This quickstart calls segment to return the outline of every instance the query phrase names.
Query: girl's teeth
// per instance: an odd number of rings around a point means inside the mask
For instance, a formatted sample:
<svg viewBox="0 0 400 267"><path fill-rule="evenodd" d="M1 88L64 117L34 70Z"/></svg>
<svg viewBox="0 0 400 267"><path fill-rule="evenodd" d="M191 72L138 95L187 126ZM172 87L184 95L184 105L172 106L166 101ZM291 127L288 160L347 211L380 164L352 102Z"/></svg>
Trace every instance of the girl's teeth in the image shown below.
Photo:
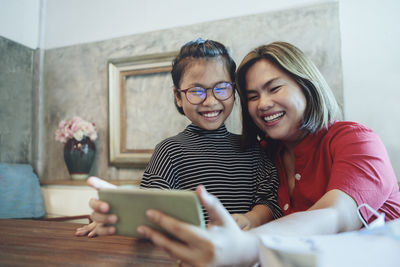
<svg viewBox="0 0 400 267"><path fill-rule="evenodd" d="M281 113L277 113L269 116L264 117L264 121L268 122L276 119L279 117L283 116L284 112L279 112Z"/></svg>
<svg viewBox="0 0 400 267"><path fill-rule="evenodd" d="M203 113L203 116L208 117L214 117L218 115L220 113L217 111L213 112L207 113Z"/></svg>

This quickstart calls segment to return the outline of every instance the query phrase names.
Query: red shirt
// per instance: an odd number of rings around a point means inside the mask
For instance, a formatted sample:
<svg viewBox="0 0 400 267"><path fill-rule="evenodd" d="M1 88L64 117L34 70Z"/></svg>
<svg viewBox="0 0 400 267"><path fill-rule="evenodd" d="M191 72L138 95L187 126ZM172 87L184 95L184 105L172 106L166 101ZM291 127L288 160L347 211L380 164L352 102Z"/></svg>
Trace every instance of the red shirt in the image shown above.
<svg viewBox="0 0 400 267"><path fill-rule="evenodd" d="M339 189L353 198L358 205L366 203L379 212L385 213L386 220L391 220L400 217L400 193L396 177L384 146L380 139L371 129L354 122L335 122L328 129L322 130L315 134L310 134L295 147L294 152L296 160L295 165L295 184L291 198L289 194L287 180L282 158L279 154L275 163L280 177L280 184L278 190L278 202L284 215L307 210L327 192L334 189ZM369 222L375 218L371 212L362 207L361 212L364 219Z"/></svg>

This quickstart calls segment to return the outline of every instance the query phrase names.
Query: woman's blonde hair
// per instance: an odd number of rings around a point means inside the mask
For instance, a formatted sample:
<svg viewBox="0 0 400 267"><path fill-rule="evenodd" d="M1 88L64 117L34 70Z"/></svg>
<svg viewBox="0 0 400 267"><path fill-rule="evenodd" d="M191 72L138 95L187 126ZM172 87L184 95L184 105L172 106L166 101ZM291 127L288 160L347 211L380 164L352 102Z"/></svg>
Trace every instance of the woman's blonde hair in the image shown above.
<svg viewBox="0 0 400 267"><path fill-rule="evenodd" d="M267 45L263 45L253 50L246 55L238 67L236 74L236 83L238 92L241 100L243 127L242 131L243 135L244 143L247 144L255 142L257 137L261 138L265 135L254 123L248 111L246 88L246 74L248 70L253 64L262 59L267 59L292 77L300 86L305 96L307 103L303 119L301 125L301 129L313 133L323 128L327 128L329 124L332 120L339 120L341 117L341 111L331 90L321 73L310 59L306 57L302 51L293 45L285 42L274 42Z"/></svg>

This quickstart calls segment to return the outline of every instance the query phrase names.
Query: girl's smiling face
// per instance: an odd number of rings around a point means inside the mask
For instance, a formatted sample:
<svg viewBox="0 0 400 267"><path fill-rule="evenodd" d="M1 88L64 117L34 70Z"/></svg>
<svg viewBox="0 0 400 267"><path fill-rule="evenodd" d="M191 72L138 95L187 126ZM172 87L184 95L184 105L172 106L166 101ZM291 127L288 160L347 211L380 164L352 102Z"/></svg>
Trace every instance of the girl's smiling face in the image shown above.
<svg viewBox="0 0 400 267"><path fill-rule="evenodd" d="M199 127L208 130L214 130L218 128L223 124L230 114L232 110L234 102L234 98L233 96L223 101L216 99L213 94L212 90L207 90L207 97L203 103L196 105L192 104L188 101L184 92L179 93L175 89L175 95L178 106L183 108L185 116L193 123ZM184 89L196 86L199 86L205 88L213 88L217 83L224 82L231 82L229 74L222 59L218 56L217 58L201 59L192 59L193 62L187 65L180 83L180 89Z"/></svg>
<svg viewBox="0 0 400 267"><path fill-rule="evenodd" d="M247 70L245 78L246 80L246 91L248 102L248 111L254 122L268 137L282 141L288 145L297 143L303 138L304 134L299 128L307 105L305 97L300 87L294 79L270 61L266 59L261 59L255 63Z"/></svg>

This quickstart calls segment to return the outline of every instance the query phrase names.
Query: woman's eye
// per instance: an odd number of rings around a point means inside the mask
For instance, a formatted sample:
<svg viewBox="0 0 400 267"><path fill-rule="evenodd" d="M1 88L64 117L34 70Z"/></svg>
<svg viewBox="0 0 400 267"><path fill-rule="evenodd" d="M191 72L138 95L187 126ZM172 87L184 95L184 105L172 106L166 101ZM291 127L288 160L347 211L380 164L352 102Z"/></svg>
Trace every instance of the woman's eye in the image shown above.
<svg viewBox="0 0 400 267"><path fill-rule="evenodd" d="M247 97L248 101L256 100L257 99L257 95L248 95Z"/></svg>
<svg viewBox="0 0 400 267"><path fill-rule="evenodd" d="M269 90L272 92L274 92L281 88L281 85L273 87Z"/></svg>

